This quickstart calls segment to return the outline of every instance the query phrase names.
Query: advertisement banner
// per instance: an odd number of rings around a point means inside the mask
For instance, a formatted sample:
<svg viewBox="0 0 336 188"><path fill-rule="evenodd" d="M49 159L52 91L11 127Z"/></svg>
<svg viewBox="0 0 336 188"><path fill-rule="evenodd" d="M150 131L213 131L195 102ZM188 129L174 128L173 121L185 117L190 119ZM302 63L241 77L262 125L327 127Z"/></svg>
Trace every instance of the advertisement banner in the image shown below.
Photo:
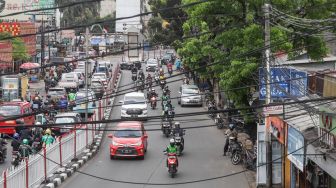
<svg viewBox="0 0 336 188"><path fill-rule="evenodd" d="M271 76L271 78L270 82L275 84L271 84L271 98L286 98L290 88L289 89L289 84L290 74L289 70L286 68L271 68L270 72ZM266 79L265 77L266 73L266 69L260 67L259 72L259 80L260 86L259 98L261 99L265 99L266 95Z"/></svg>
<svg viewBox="0 0 336 188"><path fill-rule="evenodd" d="M270 116L266 118L266 129L282 144L286 143L285 142L284 140L285 130L285 122L277 116Z"/></svg>
<svg viewBox="0 0 336 188"><path fill-rule="evenodd" d="M308 80L307 76L308 76L306 72L300 71L295 69L291 69L290 72L290 79L291 77L290 86L290 92L291 96L300 97L306 96L307 92L307 88Z"/></svg>
<svg viewBox="0 0 336 188"><path fill-rule="evenodd" d="M288 156L287 157L299 170L303 172L304 164L304 136L298 131L294 128L290 126L288 126L288 130L287 143L288 144L287 149Z"/></svg>

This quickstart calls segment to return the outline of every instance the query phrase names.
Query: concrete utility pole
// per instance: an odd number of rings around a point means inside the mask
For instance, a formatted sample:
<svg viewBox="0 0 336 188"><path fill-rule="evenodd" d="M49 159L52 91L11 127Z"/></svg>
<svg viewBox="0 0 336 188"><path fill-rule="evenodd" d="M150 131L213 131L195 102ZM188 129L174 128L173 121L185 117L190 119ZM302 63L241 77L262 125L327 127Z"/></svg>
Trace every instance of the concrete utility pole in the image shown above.
<svg viewBox="0 0 336 188"><path fill-rule="evenodd" d="M42 17L41 32L41 64L42 70L41 70L43 75L45 75L44 70L44 68L43 68L45 64L44 59L46 58L44 57L45 53L44 55L45 49L44 51L45 40L44 35L45 37L44 30L45 32L44 25L44 21Z"/></svg>
<svg viewBox="0 0 336 188"><path fill-rule="evenodd" d="M85 91L86 95L85 110L86 108L85 113L85 121L89 120L88 119L88 103L89 99L88 92L88 74L89 70L88 72L89 61L87 60L86 59L85 66ZM89 56L89 29L87 26L85 34L85 47L86 47L85 49L87 59Z"/></svg>
<svg viewBox="0 0 336 188"><path fill-rule="evenodd" d="M270 40L270 8L271 8L270 4L265 4L263 8L264 8L265 20L265 24L264 29L265 29L264 33L265 37L265 55L266 71L264 71L265 75L266 83L266 97L265 101L266 105L271 103L271 90L270 81L271 83L270 57L271 50L270 45L271 45ZM271 136L268 130L265 131L266 138L265 138L267 151L266 160L267 163L266 168L267 177L266 180L266 187L272 187L272 159ZM266 124L266 119L265 122Z"/></svg>

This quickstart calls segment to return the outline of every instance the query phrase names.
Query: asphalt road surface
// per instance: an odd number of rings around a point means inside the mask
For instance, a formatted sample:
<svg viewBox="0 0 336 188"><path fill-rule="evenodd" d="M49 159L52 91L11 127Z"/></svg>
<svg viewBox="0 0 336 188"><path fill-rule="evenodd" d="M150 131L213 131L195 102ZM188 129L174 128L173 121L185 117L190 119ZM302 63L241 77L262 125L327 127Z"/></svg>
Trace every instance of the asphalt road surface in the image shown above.
<svg viewBox="0 0 336 188"><path fill-rule="evenodd" d="M244 188L249 187L244 173L214 180L187 184L174 185L174 183L198 180L231 174L243 170L240 165L235 166L231 164L229 158L222 156L223 152L224 137L222 132L215 127L207 127L209 128L187 129L185 137L185 148L183 156L179 157L179 167L178 172L175 178L170 177L165 166L166 157L163 153L163 151L169 143L169 138L164 137L161 131L154 131L148 132L148 138L149 142L148 149L144 160L134 159L126 159L110 160L109 153L109 145L111 141L107 137L108 131L105 135L99 153L91 160L78 170L97 177L93 177L77 172L60 187L65 188L75 188L110 187L127 188L160 187L181 187L185 188L190 187L194 188L215 187L229 187ZM181 122L181 127L185 127L207 125L212 125L213 121L209 119L207 115L200 115L178 118L175 120ZM176 113L196 112L205 110L204 108L198 107L188 107L180 108L176 99L172 101ZM182 82L180 81L168 84L171 91L171 97L178 96L178 89ZM131 72L124 70L120 86L131 83ZM145 128L149 129L154 128L160 128L160 123L156 120L149 119L145 124ZM120 106L115 106L112 111L112 118L120 119ZM155 116L161 114L161 109L149 110L149 116ZM123 99L123 96L118 96L115 101L116 104ZM170 185L148 185L151 183L155 183L172 184ZM122 183L114 182L114 180L121 181L133 182L135 183ZM113 128L117 123L108 124L108 128ZM155 91L159 91L161 97L161 89L157 86ZM141 183L148 183L147 185L139 184L133 184L138 182ZM181 79L176 77L169 80ZM130 88L129 92L133 91ZM96 178L100 177L104 179Z"/></svg>

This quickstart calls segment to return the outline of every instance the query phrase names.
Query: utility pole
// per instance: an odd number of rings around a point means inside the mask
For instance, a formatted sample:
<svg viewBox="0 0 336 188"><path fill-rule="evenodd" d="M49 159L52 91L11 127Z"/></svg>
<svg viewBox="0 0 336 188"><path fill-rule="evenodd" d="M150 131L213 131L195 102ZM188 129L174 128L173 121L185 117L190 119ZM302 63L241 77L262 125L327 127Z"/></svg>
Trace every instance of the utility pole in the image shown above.
<svg viewBox="0 0 336 188"><path fill-rule="evenodd" d="M44 71L44 64L45 66L44 58L45 60L44 53L45 52L44 49L45 42L44 35L45 37L44 30L44 21L42 17L41 32L41 64L42 70L41 70L43 75L45 74Z"/></svg>
<svg viewBox="0 0 336 188"><path fill-rule="evenodd" d="M86 95L85 110L86 108L85 113L85 121L88 121L88 103L89 99L88 92L88 69L89 63L88 59L87 60L86 58L85 67L85 89ZM85 34L85 46L86 48L85 47L86 57L88 58L89 54L89 29L87 26Z"/></svg>
<svg viewBox="0 0 336 188"><path fill-rule="evenodd" d="M264 33L265 37L265 49L266 71L264 71L265 75L266 83L266 97L265 101L266 105L271 103L271 88L270 84L271 80L270 59L271 48L270 47L270 8L271 8L270 4L265 4L264 7L265 20L265 24L264 29L265 29ZM267 153L266 158L266 187L271 188L272 186L272 154L271 141L271 137L270 133L267 129L265 132L266 138L265 137L266 145L266 149ZM266 119L264 123L267 123Z"/></svg>

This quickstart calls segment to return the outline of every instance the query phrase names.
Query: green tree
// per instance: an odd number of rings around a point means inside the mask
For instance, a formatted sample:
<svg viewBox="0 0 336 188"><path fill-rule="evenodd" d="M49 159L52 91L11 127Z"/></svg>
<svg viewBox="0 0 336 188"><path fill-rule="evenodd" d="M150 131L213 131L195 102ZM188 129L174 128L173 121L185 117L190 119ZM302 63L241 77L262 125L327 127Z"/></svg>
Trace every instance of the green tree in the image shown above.
<svg viewBox="0 0 336 188"><path fill-rule="evenodd" d="M11 34L7 32L3 32L5 33L0 33L0 41L4 39L5 38L10 38L12 39L8 39L11 41L13 48L13 57L14 61L27 61L31 58L27 51L25 44L22 39L18 37L12 38L11 38Z"/></svg>
<svg viewBox="0 0 336 188"><path fill-rule="evenodd" d="M183 58L184 64L193 69L212 63L217 65L195 70L202 78L219 78L221 89L226 90L226 93L233 102L236 107L248 107L252 94L258 88L249 88L238 90L234 90L235 87L258 84L258 67L262 66L263 58L263 51L254 49L260 49L264 46L263 17L262 7L264 0L253 0L249 1L243 0L214 0L194 6L186 8L185 11L188 16L182 27L185 36L196 36L179 42L178 54ZM291 52L292 49L303 47L307 45L315 44L304 49L312 59L320 59L327 55L327 50L324 40L320 37L308 35L304 37L298 35L293 32L289 32L279 27L275 26L271 28L271 43L273 45L270 51L275 52L281 51L288 52L291 56L303 50ZM330 1L317 1L303 0L299 1L285 0L274 0L271 5L278 9L289 13L294 16L302 18L320 19L330 17L335 10L335 6L322 6ZM197 1L195 0L182 0L183 5ZM294 28L293 31L302 31L302 28ZM316 12L316 6L321 7ZM293 36L296 40L291 40Z"/></svg>
<svg viewBox="0 0 336 188"><path fill-rule="evenodd" d="M84 23L91 23L95 21L99 18L99 12L100 6L99 2L94 2L90 3L84 3L73 6L60 9L60 12L64 14L61 20L61 27L80 25ZM77 2L79 0L56 0L57 7L58 6L62 6L73 2ZM78 32L85 32L85 28L77 28L79 29L74 29Z"/></svg>

